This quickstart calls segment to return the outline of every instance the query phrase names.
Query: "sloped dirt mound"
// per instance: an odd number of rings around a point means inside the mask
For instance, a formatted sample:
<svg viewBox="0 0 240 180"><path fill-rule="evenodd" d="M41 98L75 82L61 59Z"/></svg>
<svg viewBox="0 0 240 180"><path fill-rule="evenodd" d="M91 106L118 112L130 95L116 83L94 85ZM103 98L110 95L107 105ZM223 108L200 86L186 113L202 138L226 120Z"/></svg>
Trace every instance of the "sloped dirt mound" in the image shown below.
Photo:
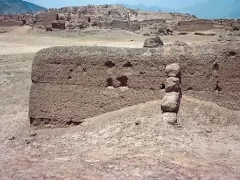
<svg viewBox="0 0 240 180"><path fill-rule="evenodd" d="M204 102L187 97L183 97L179 115L179 126L173 126L161 120L161 101L155 101L123 109L92 118L79 126L65 129L58 129L38 130L36 136L33 133L31 137L13 140L5 143L1 149L1 153L6 155L0 159L2 163L1 168L2 177L10 177L14 179L24 178L29 179L38 179L43 177L47 179L142 179L236 179L240 178L239 157L240 140L239 126L240 113L220 107L212 103Z"/></svg>

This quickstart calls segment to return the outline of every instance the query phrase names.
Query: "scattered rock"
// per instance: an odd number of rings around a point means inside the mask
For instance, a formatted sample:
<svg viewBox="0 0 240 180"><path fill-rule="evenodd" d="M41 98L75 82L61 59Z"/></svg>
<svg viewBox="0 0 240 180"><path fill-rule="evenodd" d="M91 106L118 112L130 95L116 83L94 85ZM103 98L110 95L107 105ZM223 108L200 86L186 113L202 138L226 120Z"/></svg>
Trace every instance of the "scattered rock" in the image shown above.
<svg viewBox="0 0 240 180"><path fill-rule="evenodd" d="M31 134L30 132L30 137L34 137L38 134L36 132L32 132Z"/></svg>
<svg viewBox="0 0 240 180"><path fill-rule="evenodd" d="M195 32L194 35L207 36L215 36L216 34L217 33L209 32Z"/></svg>
<svg viewBox="0 0 240 180"><path fill-rule="evenodd" d="M11 136L7 139L11 141L16 139L15 136Z"/></svg>
<svg viewBox="0 0 240 180"><path fill-rule="evenodd" d="M178 35L187 35L189 33L185 32L179 32Z"/></svg>
<svg viewBox="0 0 240 180"><path fill-rule="evenodd" d="M212 133L212 129L207 129L206 132L208 133Z"/></svg>
<svg viewBox="0 0 240 180"><path fill-rule="evenodd" d="M48 31L52 31L52 27L48 26L46 28L47 33Z"/></svg>
<svg viewBox="0 0 240 180"><path fill-rule="evenodd" d="M29 144L33 142L34 140L34 138L26 138L25 140L26 144Z"/></svg>
<svg viewBox="0 0 240 180"><path fill-rule="evenodd" d="M154 37L156 38L149 38L145 40L143 47L151 48L160 47L158 46L163 46L164 45L162 41L159 36Z"/></svg>
<svg viewBox="0 0 240 180"><path fill-rule="evenodd" d="M174 63L172 64L171 64L167 66L166 65L166 70L165 71L168 77L179 77L180 73L180 65L178 63Z"/></svg>
<svg viewBox="0 0 240 180"><path fill-rule="evenodd" d="M188 46L187 43L180 41L179 42L178 40L174 42L173 45L178 46Z"/></svg>
<svg viewBox="0 0 240 180"><path fill-rule="evenodd" d="M170 77L166 79L165 88L166 92L179 92L181 90L180 79L176 77Z"/></svg>
<svg viewBox="0 0 240 180"><path fill-rule="evenodd" d="M135 124L136 126L141 125L141 121L136 121Z"/></svg>

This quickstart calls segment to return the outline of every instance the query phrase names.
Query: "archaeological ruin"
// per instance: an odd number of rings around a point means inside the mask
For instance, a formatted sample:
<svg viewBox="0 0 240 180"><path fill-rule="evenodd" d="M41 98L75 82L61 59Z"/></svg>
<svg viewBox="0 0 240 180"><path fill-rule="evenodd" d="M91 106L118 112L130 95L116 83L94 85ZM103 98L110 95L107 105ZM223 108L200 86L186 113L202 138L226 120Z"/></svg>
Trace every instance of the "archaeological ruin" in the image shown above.
<svg viewBox="0 0 240 180"><path fill-rule="evenodd" d="M30 94L30 107L29 116L31 124L38 127L63 127L80 124L88 118L125 107L147 102L153 100L162 100L165 94L174 93L179 93L176 97L178 102L180 89L178 83L181 83L181 94L212 102L224 107L235 110L240 110L240 80L240 46L239 42L226 42L224 43L216 43L186 46L181 45L167 45L157 48L124 48L102 47L55 47L39 51L34 60L32 70L32 84ZM180 78L178 74L174 75L168 74L168 78L166 82L166 68L173 63L178 63L181 68L181 79L175 79ZM176 113L179 103L171 112ZM168 112L171 110L163 108L164 112Z"/></svg>

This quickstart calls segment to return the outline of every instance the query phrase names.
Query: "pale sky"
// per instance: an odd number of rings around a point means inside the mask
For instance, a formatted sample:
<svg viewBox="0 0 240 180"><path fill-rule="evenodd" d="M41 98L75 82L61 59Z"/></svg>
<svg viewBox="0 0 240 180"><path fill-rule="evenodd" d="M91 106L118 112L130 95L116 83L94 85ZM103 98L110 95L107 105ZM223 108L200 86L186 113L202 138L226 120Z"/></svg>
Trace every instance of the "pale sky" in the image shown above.
<svg viewBox="0 0 240 180"><path fill-rule="evenodd" d="M102 1L96 0L25 0L47 8L57 8L67 6L78 6L90 4L115 4L119 3L132 4L142 4L148 6L153 6L164 7L174 9L176 9L184 7L200 2L206 1L208 0L100 0Z"/></svg>

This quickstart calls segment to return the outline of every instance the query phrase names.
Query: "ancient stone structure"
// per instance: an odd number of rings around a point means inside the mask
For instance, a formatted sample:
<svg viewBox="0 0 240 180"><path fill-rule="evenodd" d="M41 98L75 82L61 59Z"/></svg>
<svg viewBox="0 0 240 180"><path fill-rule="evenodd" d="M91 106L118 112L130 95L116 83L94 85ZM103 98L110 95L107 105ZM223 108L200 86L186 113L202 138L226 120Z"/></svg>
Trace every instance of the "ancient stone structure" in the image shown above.
<svg viewBox="0 0 240 180"><path fill-rule="evenodd" d="M184 21L179 21L178 24L178 30L181 31L193 31L206 30L213 29L214 25L213 27L213 21L211 20L204 20L196 19L198 20Z"/></svg>
<svg viewBox="0 0 240 180"><path fill-rule="evenodd" d="M164 45L162 41L159 36L155 36L157 37L147 38L145 41L143 47L150 48L155 48L161 46L163 46Z"/></svg>
<svg viewBox="0 0 240 180"><path fill-rule="evenodd" d="M240 110L240 55L240 46L239 42L228 42L226 43L216 43L186 46L182 46L166 45L159 48L138 48L140 49L126 48L92 47L56 47L42 50L38 52L33 62L32 75L32 83L30 95L30 100L29 117L32 125L41 127L45 127L50 125L54 127L62 127L79 124L87 118L111 111L117 110L124 107L146 102L153 100L161 100L165 94L163 90L165 84L166 91L176 91L179 87L176 85L177 79L172 78L166 83L166 76L165 71L166 65L177 62L181 67L181 79L182 91L184 95L216 103L221 106L232 109Z"/></svg>
<svg viewBox="0 0 240 180"><path fill-rule="evenodd" d="M55 21L53 22L52 23L52 27L53 29L57 29L64 30L66 28L65 23L65 21Z"/></svg>
<svg viewBox="0 0 240 180"><path fill-rule="evenodd" d="M57 12L40 12L36 14L35 17L34 16L36 22L35 25L40 25L47 26L51 25L52 22L57 20Z"/></svg>
<svg viewBox="0 0 240 180"><path fill-rule="evenodd" d="M163 114L162 116L164 121L165 121L172 124L176 124L177 122L177 114L180 106L181 94L181 75L180 68L179 64L175 63L174 63L167 66L166 67L166 73L167 77L165 85L165 90L166 92L163 99L161 107Z"/></svg>

